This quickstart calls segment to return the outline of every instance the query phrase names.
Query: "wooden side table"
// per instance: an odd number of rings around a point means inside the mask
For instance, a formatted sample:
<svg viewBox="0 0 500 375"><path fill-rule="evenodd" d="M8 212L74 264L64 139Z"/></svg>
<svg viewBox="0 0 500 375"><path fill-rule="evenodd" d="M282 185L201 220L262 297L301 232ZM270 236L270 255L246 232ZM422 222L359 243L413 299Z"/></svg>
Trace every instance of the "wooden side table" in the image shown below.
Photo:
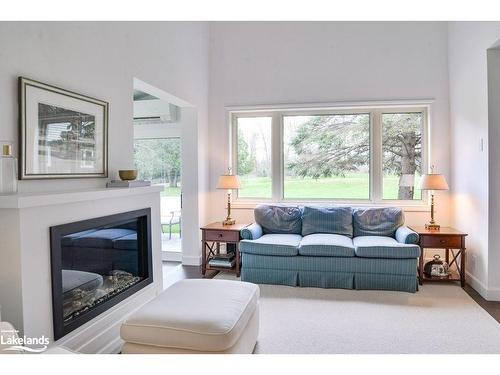
<svg viewBox="0 0 500 375"><path fill-rule="evenodd" d="M465 284L466 250L465 243L465 238L467 234L449 227L441 227L439 231L433 230L429 230L422 226L410 226L411 229L419 234L419 245L422 252L419 261L419 267L418 272L420 286L425 280L430 281L460 281L462 288ZM448 264L450 268L450 275L442 277L426 275L424 271L425 248L430 249L445 249L445 260ZM453 264L457 270L452 269Z"/></svg>
<svg viewBox="0 0 500 375"><path fill-rule="evenodd" d="M240 275L240 263L239 242L241 238L240 231L248 225L247 223L243 224L238 223L231 225L223 225L222 222L215 222L200 228L202 231L202 273L204 276L207 270L211 270L229 272L235 273L238 278ZM234 246L235 256L235 265L231 268L217 267L209 266L209 260L220 253L220 244L222 243Z"/></svg>

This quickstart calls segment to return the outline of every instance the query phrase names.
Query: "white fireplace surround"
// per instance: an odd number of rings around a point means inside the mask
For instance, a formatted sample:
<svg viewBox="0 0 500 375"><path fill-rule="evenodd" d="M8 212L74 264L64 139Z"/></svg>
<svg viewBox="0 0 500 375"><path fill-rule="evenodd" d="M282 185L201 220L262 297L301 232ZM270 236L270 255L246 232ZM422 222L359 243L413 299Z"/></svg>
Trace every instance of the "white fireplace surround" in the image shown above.
<svg viewBox="0 0 500 375"><path fill-rule="evenodd" d="M50 252L50 240L49 227L62 224L146 208L151 208L153 283L147 286L131 296L57 341L58 344L83 353L114 353L120 349L119 327L125 317L162 291L160 211L160 195L161 187L152 186L130 189L98 189L70 192L23 194L0 197L0 303L2 307L2 319L10 322L23 334L30 337L37 337L44 335L53 341Z"/></svg>

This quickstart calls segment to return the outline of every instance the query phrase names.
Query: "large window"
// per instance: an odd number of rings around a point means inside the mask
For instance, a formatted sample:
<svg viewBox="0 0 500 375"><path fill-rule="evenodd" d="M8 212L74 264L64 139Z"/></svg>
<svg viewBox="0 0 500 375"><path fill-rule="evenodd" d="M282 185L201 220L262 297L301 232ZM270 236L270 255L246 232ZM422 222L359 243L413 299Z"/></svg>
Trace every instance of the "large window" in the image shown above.
<svg viewBox="0 0 500 375"><path fill-rule="evenodd" d="M369 185L370 157L370 139L369 114L335 114L333 115L294 116L283 116L283 131L284 199L307 199L312 198L335 199L370 199Z"/></svg>
<svg viewBox="0 0 500 375"><path fill-rule="evenodd" d="M324 200L351 201L381 203L388 200L411 201L420 201L423 196L417 186L425 160L425 139L428 110L427 106L386 107L357 107L350 109L273 110L260 113L258 109L251 112L232 111L233 167L241 177L242 187L238 192L238 198L250 200L293 201Z"/></svg>

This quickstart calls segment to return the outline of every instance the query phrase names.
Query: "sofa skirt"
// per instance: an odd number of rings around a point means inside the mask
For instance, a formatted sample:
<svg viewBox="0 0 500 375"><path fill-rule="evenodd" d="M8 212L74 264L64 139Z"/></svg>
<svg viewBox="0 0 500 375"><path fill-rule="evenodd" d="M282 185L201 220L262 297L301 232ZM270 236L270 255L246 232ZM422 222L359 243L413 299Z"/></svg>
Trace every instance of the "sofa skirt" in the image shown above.
<svg viewBox="0 0 500 375"><path fill-rule="evenodd" d="M242 261L241 280L259 284L271 284L292 286L368 290L389 290L409 292L413 293L417 291L417 259L395 259L361 258L311 257L299 256L289 257L267 256L248 254L242 254Z"/></svg>

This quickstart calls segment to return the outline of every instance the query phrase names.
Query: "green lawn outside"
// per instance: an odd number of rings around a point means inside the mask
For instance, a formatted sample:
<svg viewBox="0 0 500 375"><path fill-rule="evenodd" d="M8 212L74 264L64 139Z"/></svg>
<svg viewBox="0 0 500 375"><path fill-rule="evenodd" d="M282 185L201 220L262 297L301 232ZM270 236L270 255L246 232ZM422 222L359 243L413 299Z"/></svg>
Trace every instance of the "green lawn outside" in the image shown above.
<svg viewBox="0 0 500 375"><path fill-rule="evenodd" d="M317 179L305 178L289 178L285 179L284 190L284 195L285 199L297 199L306 198L327 199L331 198L338 199L369 199L369 175L366 173L360 174L349 174L344 177L337 177Z"/></svg>
<svg viewBox="0 0 500 375"><path fill-rule="evenodd" d="M389 176L384 177L383 184L383 199L390 199L394 200L398 199L399 177L394 175L387 177ZM414 200L421 200L421 190L415 190L414 196ZM415 180L417 184L419 180L420 176L416 176Z"/></svg>
<svg viewBox="0 0 500 375"><path fill-rule="evenodd" d="M271 198L272 191L271 188L271 177L252 177L240 176L241 187L238 191L238 197L247 198Z"/></svg>
<svg viewBox="0 0 500 375"><path fill-rule="evenodd" d="M174 224L172 227L172 233L179 233L180 231L180 229L179 224ZM166 234L170 233L169 232L169 228L168 225L162 225L162 232Z"/></svg>
<svg viewBox="0 0 500 375"><path fill-rule="evenodd" d="M285 199L306 199L310 198L315 199L369 199L369 177L368 173L354 173L341 177L336 177L316 179L308 178L286 178L285 182L284 191ZM242 187L238 192L238 196L242 198L271 198L271 177L262 177L256 178L241 176ZM397 199L398 189L399 177L395 175L385 176L383 183L384 199ZM420 199L420 191L417 191L415 199Z"/></svg>
<svg viewBox="0 0 500 375"><path fill-rule="evenodd" d="M167 183L165 186L164 184L164 189L161 193L162 198L163 197L172 196L180 196L181 192L181 187L169 187Z"/></svg>
<svg viewBox="0 0 500 375"><path fill-rule="evenodd" d="M163 197L180 197L181 191L181 187L169 187L168 184L164 184L164 189L161 193L162 198ZM179 233L180 229L179 224L176 224L172 225L172 233ZM167 234L169 233L169 229L168 225L162 225L162 231Z"/></svg>
<svg viewBox="0 0 500 375"><path fill-rule="evenodd" d="M352 173L342 177L321 178L316 180L311 178L287 178L285 181L285 199L306 199L310 198L317 199L369 199L369 178L368 173ZM259 177L257 178L240 176L242 187L238 192L238 196L242 198L271 198L271 177ZM383 182L383 195L384 199L397 199L398 189L399 177L395 175L385 176ZM165 183L161 196L165 197L169 196L171 197L180 196L181 191L181 187L170 187ZM415 199L420 199L421 193L417 189Z"/></svg>

